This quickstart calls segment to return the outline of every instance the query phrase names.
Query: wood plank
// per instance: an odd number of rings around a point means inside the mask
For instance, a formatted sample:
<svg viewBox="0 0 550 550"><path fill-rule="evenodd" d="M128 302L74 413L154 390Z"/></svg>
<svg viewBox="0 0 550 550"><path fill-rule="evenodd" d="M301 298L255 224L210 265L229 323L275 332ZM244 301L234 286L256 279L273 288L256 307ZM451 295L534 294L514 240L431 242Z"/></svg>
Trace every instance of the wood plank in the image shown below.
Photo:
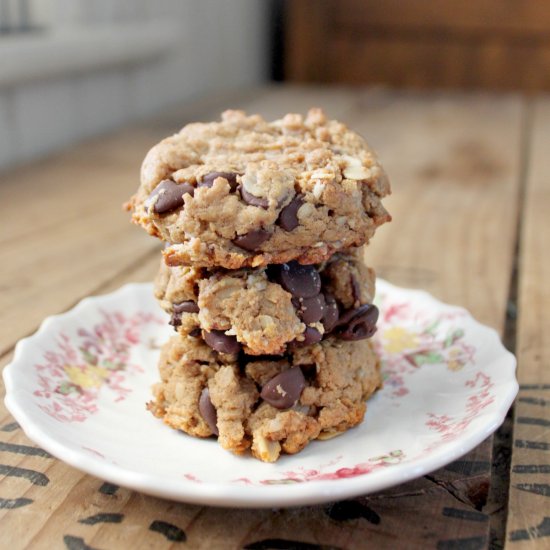
<svg viewBox="0 0 550 550"><path fill-rule="evenodd" d="M550 102L547 98L537 101L534 108L531 153L527 169L527 183L523 213L523 227L520 252L519 299L519 310L517 336L518 377L520 384L520 392L515 406L514 435L508 520L507 527L507 548L514 549L549 547L550 543L550 372L550 347L548 337L550 325L550 259L548 255L548 248L550 241L550 220L548 214L548 207L550 203L550 159L548 155L548 145L550 138Z"/></svg>
<svg viewBox="0 0 550 550"><path fill-rule="evenodd" d="M479 41L453 37L443 40L439 37L426 35L412 36L366 30L362 36L338 35L333 37L325 55L324 70L317 82L335 82L345 84L382 84L420 89L448 89L537 90L550 88L549 64L550 50L550 39L543 44L523 43L510 43L502 39L487 37ZM516 71L510 72L510 66L516 67Z"/></svg>
<svg viewBox="0 0 550 550"><path fill-rule="evenodd" d="M380 229L367 251L367 260L378 268L378 274L404 286L423 288L444 301L463 305L479 320L503 333L506 302L513 258L518 194L520 134L523 108L519 98L512 96L453 94L410 94L371 92L362 97L364 109L353 118L354 127L367 136L381 155L392 181L393 193L387 203L395 221Z"/></svg>
<svg viewBox="0 0 550 550"><path fill-rule="evenodd" d="M147 138L145 133L136 131L135 135L119 136L117 147L112 138L95 141L81 146L73 156L64 153L50 160L5 174L0 189L0 214L6 221L7 232L3 234L2 248L4 265L0 289L0 327L1 339L0 354L11 348L16 340L32 331L45 316L65 310L152 249L156 244L129 224L121 206L136 186L140 158L151 142L151 132ZM20 215L22 206L28 207L28 217Z"/></svg>
<svg viewBox="0 0 550 550"><path fill-rule="evenodd" d="M503 8L502 0L485 0L467 3L456 0L445 0L435 3L428 0L392 0L385 2L378 0L324 0L313 7L312 0L297 0L288 3L285 65L286 77L289 81L352 84L375 84L424 89L442 89L535 90L550 89L550 11L544 3L536 0L509 0Z"/></svg>
<svg viewBox="0 0 550 550"><path fill-rule="evenodd" d="M396 221L380 230L369 250L368 258L381 274L398 284L425 288L441 298L468 307L478 318L502 331L512 254L517 188L521 102L515 97L423 95L298 88L276 88L232 104L272 116L318 104L364 133L379 150L394 183L394 194L387 203ZM34 501L17 508L0 510L0 526L13 547L63 547L64 536L96 548L123 546L139 548L180 546L150 526L161 521L183 531L191 548L237 548L271 539L284 539L340 548L362 547L367 542L375 548L394 548L406 539L408 548L457 547L467 539L474 545L485 546L489 535L488 514L481 509L487 497L491 457L490 439L458 462L431 475L377 494L339 504L283 510L233 510L189 505L143 496L123 488L101 491L102 481L79 473L56 460L0 451L0 461L17 468L33 469L49 477L47 486L33 485L25 477L9 476L0 479L0 498L26 498ZM88 292L107 292L130 280L148 280L157 268L156 245L142 244L143 263L128 261L140 248L138 229L121 230L126 219L112 207L84 209L86 195L75 190L73 198L61 198L62 185L48 203L55 206L57 193L66 208L81 212L56 225L38 216L39 230L28 235L35 244L27 248L45 264L49 279L31 278L44 294L53 294L55 300L38 302L39 312L33 315L24 308L19 333L32 330L45 310L60 311ZM131 160L143 154L141 139L132 140L125 131L109 140L118 181L130 181L136 169ZM80 267L70 266L71 273L85 279L87 284L72 284L61 263L47 264L47 255L40 250L54 237L63 242L67 234L68 244L51 244L57 258L77 251L77 234L86 244L86 253L79 256ZM2 431L12 421L0 404L0 441L33 446L20 430ZM92 274L88 270L115 261L101 250L114 241L118 248L128 249L116 272L103 268ZM24 273L37 267L26 255L18 257L11 239L4 243L13 264L25 266ZM77 156L84 162L90 150L82 146L64 156L78 174ZM99 514L122 514L120 522L81 523L82 519ZM97 247L91 238L81 234L100 224ZM66 175L59 163L52 163L47 181L56 181L56 169ZM25 169L26 181L40 181L41 176L30 167ZM119 164L117 150L124 150L124 168ZM154 126L156 134L168 126L166 121ZM86 165L91 173L87 182L94 181L94 166ZM23 289L11 289L25 301ZM65 293L54 294L59 286L66 285ZM10 201L17 202L16 190Z"/></svg>
<svg viewBox="0 0 550 550"><path fill-rule="evenodd" d="M517 37L531 37L538 34L548 36L550 32L550 12L544 2L537 0L508 0L505 4L500 0L478 0L474 2L465 2L461 0L439 0L435 2L428 0L339 0L332 4L331 14L334 28L348 30L365 30L365 26L374 27L390 27L401 30L416 30L420 32L429 29L434 29L441 33L450 31L467 33L479 32L487 35L504 34Z"/></svg>
<svg viewBox="0 0 550 550"><path fill-rule="evenodd" d="M296 0L286 3L287 7L284 14L285 36L285 78L292 81L313 82L321 82L324 66L318 61L324 58L330 21L326 16L332 4L331 0L316 0L314 9L310 0Z"/></svg>

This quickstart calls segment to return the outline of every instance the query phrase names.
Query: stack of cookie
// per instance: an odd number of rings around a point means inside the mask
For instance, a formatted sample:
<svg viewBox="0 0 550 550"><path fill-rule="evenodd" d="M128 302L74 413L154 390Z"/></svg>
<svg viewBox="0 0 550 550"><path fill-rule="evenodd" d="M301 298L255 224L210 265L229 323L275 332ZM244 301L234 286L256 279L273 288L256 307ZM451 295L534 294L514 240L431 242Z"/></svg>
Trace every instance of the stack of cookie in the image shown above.
<svg viewBox="0 0 550 550"><path fill-rule="evenodd" d="M314 439L329 439L362 422L368 398L381 384L378 361L369 339L375 333L378 310L373 304L375 273L364 265L361 246L368 242L378 226L390 219L380 200L390 192L389 183L373 152L362 138L337 121L327 119L320 109L311 109L306 118L292 113L272 123L236 110L223 113L220 122L190 124L158 144L147 154L142 167L140 188L127 205L133 214L133 221L166 242L154 292L176 332L162 347L159 365L161 381L155 385L149 409L171 427L199 437L216 436L221 447L240 454L249 448L258 459L273 462L283 453L297 453Z"/></svg>

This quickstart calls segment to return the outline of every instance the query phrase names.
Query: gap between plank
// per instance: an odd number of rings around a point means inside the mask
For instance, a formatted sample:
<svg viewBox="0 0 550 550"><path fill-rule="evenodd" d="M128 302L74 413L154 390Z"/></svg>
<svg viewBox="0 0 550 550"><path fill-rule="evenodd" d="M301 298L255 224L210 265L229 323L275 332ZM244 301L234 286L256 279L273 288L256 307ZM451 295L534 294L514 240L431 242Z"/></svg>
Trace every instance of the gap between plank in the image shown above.
<svg viewBox="0 0 550 550"><path fill-rule="evenodd" d="M517 329L518 291L519 290L520 250L523 232L523 219L530 153L532 141L533 117L534 106L532 99L525 99L524 104L522 122L520 130L520 154L519 163L517 205L515 225L516 228L512 268L506 308L506 316L503 337L503 343L508 350L515 355L516 351ZM514 405L512 405L502 426L496 431L493 441L493 455L489 501L493 509L490 518L490 550L503 549L505 540L508 506L514 420L515 418Z"/></svg>

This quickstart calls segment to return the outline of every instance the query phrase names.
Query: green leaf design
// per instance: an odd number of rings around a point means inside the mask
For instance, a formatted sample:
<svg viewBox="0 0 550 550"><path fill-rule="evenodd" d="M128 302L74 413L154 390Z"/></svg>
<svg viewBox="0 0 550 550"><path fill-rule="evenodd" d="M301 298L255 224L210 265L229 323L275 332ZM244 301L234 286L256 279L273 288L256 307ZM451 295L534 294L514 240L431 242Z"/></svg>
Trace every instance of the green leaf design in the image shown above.
<svg viewBox="0 0 550 550"><path fill-rule="evenodd" d="M435 364L444 362L444 358L440 353L433 351L423 352L411 355L412 358L417 366L421 366L427 364Z"/></svg>
<svg viewBox="0 0 550 550"><path fill-rule="evenodd" d="M59 386L56 391L58 392L56 393L60 393L63 395L67 395L73 392L77 391L75 386L71 382L65 381L63 381Z"/></svg>
<svg viewBox="0 0 550 550"><path fill-rule="evenodd" d="M102 362L102 366L108 370L115 371L120 371L125 370L126 366L126 364L122 362L116 363L111 362L113 361L106 360Z"/></svg>
<svg viewBox="0 0 550 550"><path fill-rule="evenodd" d="M279 480L263 480L262 483L265 484L271 485L286 484L291 484L300 483L300 481L295 479L283 479Z"/></svg>
<svg viewBox="0 0 550 550"><path fill-rule="evenodd" d="M83 347L79 348L82 353L83 357L86 362L87 363L91 365L97 365L98 361L98 358L87 350L87 349Z"/></svg>
<svg viewBox="0 0 550 550"><path fill-rule="evenodd" d="M462 329L456 329L447 335L447 336L444 342L443 347L445 348L449 347L464 336L464 330Z"/></svg>
<svg viewBox="0 0 550 550"><path fill-rule="evenodd" d="M368 462L381 462L389 464L394 464L399 462L403 458L404 454L402 450L394 450L387 455L383 455L375 457L370 458Z"/></svg>
<svg viewBox="0 0 550 550"><path fill-rule="evenodd" d="M423 333L428 334L435 335L436 330L440 323L440 320L438 319L434 321L425 329L424 329Z"/></svg>

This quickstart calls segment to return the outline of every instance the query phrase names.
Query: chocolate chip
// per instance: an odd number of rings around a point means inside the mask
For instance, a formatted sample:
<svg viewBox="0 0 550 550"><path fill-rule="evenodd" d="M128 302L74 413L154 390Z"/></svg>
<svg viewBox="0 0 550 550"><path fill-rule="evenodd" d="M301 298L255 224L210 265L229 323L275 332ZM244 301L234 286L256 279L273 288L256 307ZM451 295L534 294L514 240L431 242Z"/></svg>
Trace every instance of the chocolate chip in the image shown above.
<svg viewBox="0 0 550 550"><path fill-rule="evenodd" d="M178 303L174 303L172 306L172 315L169 324L176 328L181 325L181 321L182 313L199 313L199 308L194 301L189 300Z"/></svg>
<svg viewBox="0 0 550 550"><path fill-rule="evenodd" d="M373 308L377 310L376 306L369 304L365 304L355 308L350 309L341 314L336 327L341 327L347 325L352 319L356 317L364 314L369 311ZM378 314L376 313L376 319Z"/></svg>
<svg viewBox="0 0 550 550"><path fill-rule="evenodd" d="M237 173L221 172L212 172L202 177L201 181L197 183L197 187L212 187L215 179L219 177L226 179L230 185L231 191L235 191L238 186L237 178L238 174Z"/></svg>
<svg viewBox="0 0 550 550"><path fill-rule="evenodd" d="M321 287L321 279L319 274L315 267L310 265L302 265L295 261L292 261L286 264L283 264L277 269L273 271L283 287L286 290L296 297L303 298L310 298L319 294Z"/></svg>
<svg viewBox="0 0 550 550"><path fill-rule="evenodd" d="M338 306L336 300L332 294L326 292L324 293L325 303L324 314L321 320L325 329L325 332L328 333L335 327L338 321L339 317L339 311Z"/></svg>
<svg viewBox="0 0 550 550"><path fill-rule="evenodd" d="M176 331L181 324L181 313L177 313L173 312L169 321L169 325L173 326Z"/></svg>
<svg viewBox="0 0 550 550"><path fill-rule="evenodd" d="M379 315L379 311L377 307L371 304L365 304L346 312L341 316L337 324L339 337L344 340L358 340L372 337L376 331L376 324Z"/></svg>
<svg viewBox="0 0 550 550"><path fill-rule="evenodd" d="M174 303L172 307L175 313L198 313L199 309L198 305L192 300L189 300L178 303Z"/></svg>
<svg viewBox="0 0 550 550"><path fill-rule="evenodd" d="M257 197L248 192L242 185L240 188L240 193L242 198L247 204L267 209L269 205L268 199L264 198Z"/></svg>
<svg viewBox="0 0 550 550"><path fill-rule="evenodd" d="M298 211L304 202L303 195L296 195L290 203L281 210L278 218L276 223L284 230L289 232L295 229L299 224L297 214Z"/></svg>
<svg viewBox="0 0 550 550"><path fill-rule="evenodd" d="M194 337L199 337L201 334L201 329L197 327L198 328L193 329L189 332L189 336Z"/></svg>
<svg viewBox="0 0 550 550"><path fill-rule="evenodd" d="M211 401L208 388L204 388L200 396L199 403L199 410L201 415L208 425L213 434L217 436L220 434L217 427L217 412Z"/></svg>
<svg viewBox="0 0 550 550"><path fill-rule="evenodd" d="M258 230L253 230L243 235L236 237L232 242L237 246L245 250L253 252L257 250L271 235L269 232L263 229L256 229Z"/></svg>
<svg viewBox="0 0 550 550"><path fill-rule="evenodd" d="M307 327L303 334L304 340L299 344L304 345L309 345L317 343L322 340L322 333L315 328L311 327Z"/></svg>
<svg viewBox="0 0 550 550"><path fill-rule="evenodd" d="M307 324L315 323L319 321L323 318L325 311L325 299L322 293L321 293L316 296L309 298L293 298L293 302L298 311L302 321Z"/></svg>
<svg viewBox="0 0 550 550"><path fill-rule="evenodd" d="M241 347L235 336L227 335L222 330L213 330L210 332L204 331L204 341L213 349L221 353L234 354L238 353L240 351Z"/></svg>
<svg viewBox="0 0 550 550"><path fill-rule="evenodd" d="M306 384L305 379L300 367L296 366L282 372L270 380L262 387L261 396L266 402L278 409L287 409L293 406L299 398Z"/></svg>
<svg viewBox="0 0 550 550"><path fill-rule="evenodd" d="M171 180L162 180L149 196L145 204L147 209L152 201L158 196L157 200L154 202L153 211L158 214L161 214L173 211L180 207L184 204L183 195L186 194L193 196L195 190L194 187L187 183L178 184Z"/></svg>

